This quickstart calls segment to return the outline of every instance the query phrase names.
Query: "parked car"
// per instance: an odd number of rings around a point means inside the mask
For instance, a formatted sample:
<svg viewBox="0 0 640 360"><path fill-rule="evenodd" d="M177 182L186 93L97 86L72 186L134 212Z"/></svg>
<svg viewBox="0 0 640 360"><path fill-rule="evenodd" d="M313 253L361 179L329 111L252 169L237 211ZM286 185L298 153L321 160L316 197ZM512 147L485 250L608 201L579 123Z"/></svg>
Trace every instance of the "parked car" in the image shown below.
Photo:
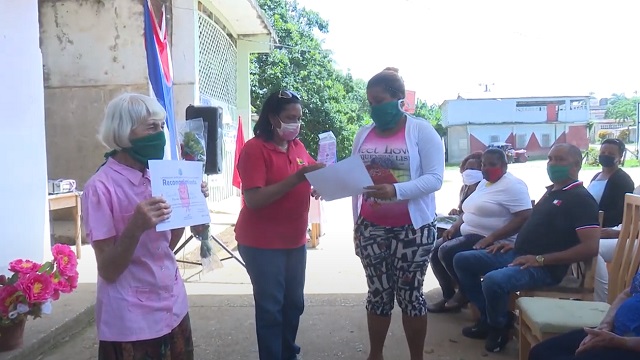
<svg viewBox="0 0 640 360"><path fill-rule="evenodd" d="M486 147L491 148L498 148L504 151L507 156L508 163L522 163L527 162L528 158L527 154L525 149L515 150L511 144L502 142L494 142L496 143L491 143Z"/></svg>

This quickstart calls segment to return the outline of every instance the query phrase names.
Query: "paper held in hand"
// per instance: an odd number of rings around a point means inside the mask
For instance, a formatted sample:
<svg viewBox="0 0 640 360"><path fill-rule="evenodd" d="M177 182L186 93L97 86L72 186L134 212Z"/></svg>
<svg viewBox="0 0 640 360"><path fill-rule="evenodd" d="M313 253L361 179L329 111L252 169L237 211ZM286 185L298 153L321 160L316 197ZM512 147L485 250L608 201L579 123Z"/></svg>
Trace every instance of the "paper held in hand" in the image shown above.
<svg viewBox="0 0 640 360"><path fill-rule="evenodd" d="M163 197L171 207L172 212L170 218L156 226L156 231L163 231L195 225L207 224L211 222L210 214L206 200L201 190L203 174L203 163L198 161L156 160L149 160L149 170L151 179L152 195Z"/></svg>
<svg viewBox="0 0 640 360"><path fill-rule="evenodd" d="M364 193L364 187L373 185L373 182L361 159L357 154L335 164L329 165L325 168L308 173L305 175L313 187L325 201L331 201Z"/></svg>

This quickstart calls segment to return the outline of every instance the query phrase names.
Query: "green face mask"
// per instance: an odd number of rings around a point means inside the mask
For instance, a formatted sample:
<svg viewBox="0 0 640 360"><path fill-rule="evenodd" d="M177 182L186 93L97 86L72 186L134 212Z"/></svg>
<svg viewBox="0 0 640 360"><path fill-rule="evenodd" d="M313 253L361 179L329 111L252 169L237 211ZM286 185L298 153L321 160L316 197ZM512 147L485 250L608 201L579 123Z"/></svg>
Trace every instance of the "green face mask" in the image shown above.
<svg viewBox="0 0 640 360"><path fill-rule="evenodd" d="M158 132L144 136L143 137L131 140L131 147L122 149L122 151L130 155L134 159L144 165L148 168L148 160L159 160L164 158L164 150L166 143L164 131L158 131Z"/></svg>
<svg viewBox="0 0 640 360"><path fill-rule="evenodd" d="M383 131L393 129L398 123L404 114L400 107L400 101L392 101L376 105L372 105L370 109L370 114L372 119L374 123L377 128Z"/></svg>
<svg viewBox="0 0 640 360"><path fill-rule="evenodd" d="M566 165L547 165L547 172L550 180L554 183L562 182L570 178L569 170L570 172L570 166Z"/></svg>

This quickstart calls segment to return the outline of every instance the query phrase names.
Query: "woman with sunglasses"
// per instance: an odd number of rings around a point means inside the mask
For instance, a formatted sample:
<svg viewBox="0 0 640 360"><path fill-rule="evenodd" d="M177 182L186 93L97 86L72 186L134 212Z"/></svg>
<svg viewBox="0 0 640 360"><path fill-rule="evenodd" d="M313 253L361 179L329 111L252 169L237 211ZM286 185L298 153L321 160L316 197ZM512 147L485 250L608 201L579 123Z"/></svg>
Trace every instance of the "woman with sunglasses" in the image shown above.
<svg viewBox="0 0 640 360"><path fill-rule="evenodd" d="M435 193L442 186L444 167L444 150L441 138L428 121L407 114L401 109L406 87L396 68L388 68L370 79L367 85L367 93L373 124L360 129L354 140L353 154L361 157L375 185L365 188L365 194L353 198L354 231L355 251L363 264L369 289L366 304L370 344L369 360L381 360L395 298L401 308L403 324L412 360L422 360L427 328L427 306L423 291L423 282L436 237Z"/></svg>
<svg viewBox="0 0 640 360"><path fill-rule="evenodd" d="M300 96L293 91L279 91L271 94L264 103L254 130L255 137L246 142L239 157L237 167L242 184L244 202L235 229L239 252L245 262L253 287L256 327L260 360L295 360L300 352L296 339L299 321L304 309L304 292L306 261L306 240L311 192L311 186L305 177L306 173L322 168L324 164L316 164L303 145L297 138L300 130L302 111Z"/></svg>

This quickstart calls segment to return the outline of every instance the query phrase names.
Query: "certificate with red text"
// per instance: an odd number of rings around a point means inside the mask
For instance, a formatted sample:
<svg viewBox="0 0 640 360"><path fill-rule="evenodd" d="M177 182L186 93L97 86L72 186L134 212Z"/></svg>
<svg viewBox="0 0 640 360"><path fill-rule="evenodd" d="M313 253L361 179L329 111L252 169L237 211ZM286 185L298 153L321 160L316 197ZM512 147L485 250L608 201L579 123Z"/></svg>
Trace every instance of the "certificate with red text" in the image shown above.
<svg viewBox="0 0 640 360"><path fill-rule="evenodd" d="M172 210L170 218L156 226L156 231L163 231L195 225L207 224L211 222L210 214L206 200L201 190L203 175L203 163L195 161L163 160L149 160L149 169L151 180L152 195L162 197L168 202Z"/></svg>

